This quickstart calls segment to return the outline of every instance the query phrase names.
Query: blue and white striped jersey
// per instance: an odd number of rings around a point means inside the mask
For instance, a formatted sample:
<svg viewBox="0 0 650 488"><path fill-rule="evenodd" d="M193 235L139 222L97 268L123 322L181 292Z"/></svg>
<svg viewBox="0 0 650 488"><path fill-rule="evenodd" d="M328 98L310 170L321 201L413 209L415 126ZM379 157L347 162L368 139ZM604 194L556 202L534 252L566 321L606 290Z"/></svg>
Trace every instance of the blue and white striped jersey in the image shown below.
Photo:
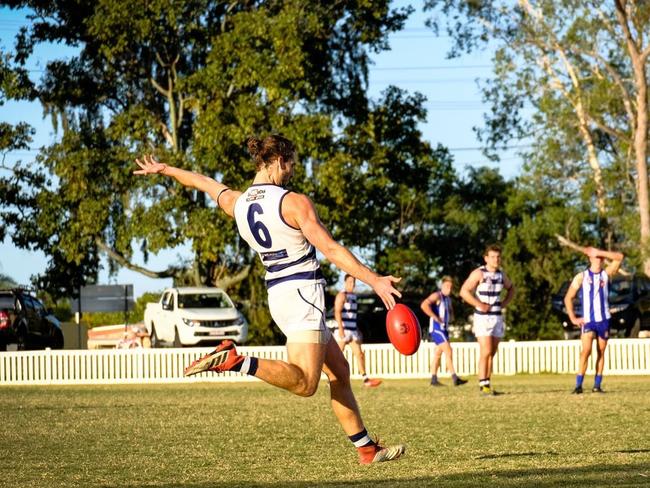
<svg viewBox="0 0 650 488"><path fill-rule="evenodd" d="M442 323L435 322L434 318L430 316L429 325L429 333L432 333L434 329L434 324L437 323L444 329L447 329L450 319L452 310L451 307L451 297L443 294L442 291L438 291L440 299L440 302L436 304L432 304L432 308L435 313L442 321Z"/></svg>
<svg viewBox="0 0 650 488"><path fill-rule="evenodd" d="M477 309L475 311L476 314L483 315L502 315L501 302L501 293L504 287L504 279L502 271L500 270L493 272L488 271L486 266L481 266L482 278L476 289L476 296L481 302L490 304L490 308L487 312L483 312Z"/></svg>
<svg viewBox="0 0 650 488"><path fill-rule="evenodd" d="M582 288L581 286L583 309L583 318L586 323L602 322L611 318L608 301L609 283L609 275L603 270L598 273L594 273L588 269L582 273Z"/></svg>
<svg viewBox="0 0 650 488"><path fill-rule="evenodd" d="M254 184L239 196L235 204L234 215L240 235L258 254L266 270L265 280L268 288L284 283L295 288L314 282L325 283L316 254L316 250L306 239L301 230L290 226L283 218L281 212L282 201L289 191L282 187L270 184Z"/></svg>
<svg viewBox="0 0 650 488"><path fill-rule="evenodd" d="M342 292L345 293L345 301L343 305L343 309L341 313L344 329L349 330L357 330L358 326L357 321L357 298L356 294L352 293Z"/></svg>

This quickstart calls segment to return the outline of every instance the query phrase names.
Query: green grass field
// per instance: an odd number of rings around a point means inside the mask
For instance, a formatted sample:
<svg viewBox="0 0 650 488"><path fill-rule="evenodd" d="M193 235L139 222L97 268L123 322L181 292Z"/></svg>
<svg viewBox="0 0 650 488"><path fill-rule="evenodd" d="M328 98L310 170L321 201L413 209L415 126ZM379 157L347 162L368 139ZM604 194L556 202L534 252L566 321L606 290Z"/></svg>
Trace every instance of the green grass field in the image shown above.
<svg viewBox="0 0 650 488"><path fill-rule="evenodd" d="M15 487L98 486L263 487L351 486L406 487L526 486L545 487L592 486L650 486L650 382L648 377L605 377L606 394L569 395L574 377L542 375L495 378L495 386L506 394L495 397L479 397L474 377L470 384L460 387L429 388L426 380L389 380L377 389L364 389L359 381L353 383L368 429L387 441L407 444L406 456L395 462L359 467L354 450L333 417L328 402L328 385L323 382L316 396L305 400L260 383L54 387L0 387L0 485ZM591 388L591 376L584 385Z"/></svg>

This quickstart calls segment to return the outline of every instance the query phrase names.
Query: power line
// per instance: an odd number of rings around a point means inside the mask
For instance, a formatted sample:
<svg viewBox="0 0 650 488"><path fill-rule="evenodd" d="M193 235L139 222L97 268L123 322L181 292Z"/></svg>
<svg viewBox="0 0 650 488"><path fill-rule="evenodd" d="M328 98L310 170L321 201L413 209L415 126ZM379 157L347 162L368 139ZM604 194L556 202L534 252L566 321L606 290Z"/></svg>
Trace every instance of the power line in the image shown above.
<svg viewBox="0 0 650 488"><path fill-rule="evenodd" d="M445 70L468 69L483 69L493 67L489 63L484 65L474 65L452 66L446 66L442 65L434 66L426 66L390 67L370 67L370 71L414 71L437 70Z"/></svg>
<svg viewBox="0 0 650 488"><path fill-rule="evenodd" d="M450 147L446 149L451 152L481 151L485 149L484 147L480 146L476 146L472 147ZM28 149L24 149L13 151L8 152L14 155L19 155L21 154L26 155L41 151L37 148L30 148ZM507 151L515 149L523 149L532 147L532 144L524 144L520 145L515 145L506 147L500 149L503 151Z"/></svg>
<svg viewBox="0 0 650 488"><path fill-rule="evenodd" d="M461 83L474 82L477 80L474 78L448 78L444 79L426 79L422 80L410 79L386 80L373 80L372 83L383 84L433 84L456 83Z"/></svg>

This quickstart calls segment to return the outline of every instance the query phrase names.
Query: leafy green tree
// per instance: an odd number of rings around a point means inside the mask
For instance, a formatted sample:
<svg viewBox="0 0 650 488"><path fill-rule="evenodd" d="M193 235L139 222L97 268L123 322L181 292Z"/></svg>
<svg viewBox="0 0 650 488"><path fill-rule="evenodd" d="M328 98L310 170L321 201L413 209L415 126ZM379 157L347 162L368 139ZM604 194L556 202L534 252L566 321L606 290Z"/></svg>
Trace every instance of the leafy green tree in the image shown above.
<svg viewBox="0 0 650 488"><path fill-rule="evenodd" d="M389 114L392 109L417 119L419 108L402 96L386 97L391 110L370 104L365 95L369 54L387 48L387 35L401 28L410 8L391 10L387 1L371 2L237 1L233 2L156 0L137 6L123 0L92 3L28 1L4 2L0 5L33 9L32 24L17 36L12 71L23 70L35 47L46 41L78 46L78 56L50 61L41 80L27 85L31 94L7 94L15 99L38 99L60 133L60 141L45 148L14 182L3 178L2 185L13 184L15 191L0 194L4 206L0 216L18 246L42 249L51 261L38 283L60 296L70 295L75 287L95 281L102 253L108 256L111 267L123 266L151 277L172 277L176 284L212 284L228 288L241 298L251 297L249 313L257 324L269 321L259 280L262 271L255 257L240 240L232 223L219 213L205 195L180 187L162 178L133 178L133 158L149 151L178 166L213 176L233 187L242 188L251 180L255 168L243 149L247 136L279 131L296 142L304 165L297 171L294 186L297 191L309 191L332 182L320 180L322 168L348 156L342 152L353 145L357 128L373 126L377 134L383 133L399 148L401 122ZM147 256L189 242L193 255L188 262L171 263L167 269L155 270L133 263L137 249ZM397 160L406 168L427 151L424 146L417 147L413 120L404 120L404 138L415 150ZM355 163L362 165L385 157L377 139ZM409 207L405 188L391 195L405 208ZM356 190L346 179L336 193L352 195ZM384 209L365 205L369 212L378 216ZM336 217L326 223L336 226Z"/></svg>
<svg viewBox="0 0 650 488"><path fill-rule="evenodd" d="M494 79L484 85L485 99L492 104L492 113L486 114L485 127L478 130L488 148L493 149L517 140L531 141L531 149L522 153L530 173L553 181L551 190L567 196L568 212L581 217L586 204L593 209L583 229L607 246L618 245L624 248L633 261L650 273L650 217L647 162L648 120L647 70L650 53L650 5L646 2L622 1L606 2L565 0L550 2L528 0L487 2L438 0L428 0L424 6L434 14L429 23L436 31L444 26L455 42L451 56L474 50L489 43L494 49Z"/></svg>
<svg viewBox="0 0 650 488"><path fill-rule="evenodd" d="M7 275L0 273L0 288L12 288L16 286L17 286L17 284L14 279Z"/></svg>
<svg viewBox="0 0 650 488"><path fill-rule="evenodd" d="M560 245L555 235L564 234L579 236L582 241L590 239L584 230L584 223L590 219L590 209L583 207L581 215L578 208L571 212L566 212L566 201L562 195L548 190L542 181L526 177L517 180L507 202L506 211L513 221L504 240L503 258L506 271L516 287L516 296L507 309L507 337L521 340L562 339L562 328L558 318L551 309L551 299L563 282L571 278L579 265L584 265L584 257Z"/></svg>
<svg viewBox="0 0 650 488"><path fill-rule="evenodd" d="M381 272L402 276L400 287L411 291L420 290L439 265L438 250L434 242L441 217L439 209L443 206L457 178L448 152L440 147L434 149L423 140L417 126L426 116L421 95L409 95L396 88L391 88L382 94L382 99L373 105L366 120L347 127L336 157L317 168L315 181L322 182L314 191L317 201L322 202L321 216L330 226L335 236L348 245L360 248L361 254Z"/></svg>

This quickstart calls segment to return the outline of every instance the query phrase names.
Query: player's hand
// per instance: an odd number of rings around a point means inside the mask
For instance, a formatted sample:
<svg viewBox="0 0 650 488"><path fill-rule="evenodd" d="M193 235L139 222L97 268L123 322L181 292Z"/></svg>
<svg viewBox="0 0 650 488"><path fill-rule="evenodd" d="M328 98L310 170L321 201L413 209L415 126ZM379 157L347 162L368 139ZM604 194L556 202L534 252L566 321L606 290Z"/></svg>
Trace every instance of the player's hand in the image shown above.
<svg viewBox="0 0 650 488"><path fill-rule="evenodd" d="M402 298L402 294L398 290L393 287L393 283L398 283L402 279L391 276L381 276L371 285L376 294L380 297L388 310L394 308L396 302L395 296Z"/></svg>
<svg viewBox="0 0 650 488"><path fill-rule="evenodd" d="M167 165L158 161L153 155L146 155L141 159L135 159L135 161L141 169L133 172L134 174L139 175L158 174L164 171Z"/></svg>
<svg viewBox="0 0 650 488"><path fill-rule="evenodd" d="M479 306L475 307L478 308L476 309L484 313L486 313L490 310L491 306L491 305L487 303L481 302Z"/></svg>
<svg viewBox="0 0 650 488"><path fill-rule="evenodd" d="M578 327L582 327L585 323L585 321L583 317L573 317L575 318L570 318L571 323L575 326Z"/></svg>

